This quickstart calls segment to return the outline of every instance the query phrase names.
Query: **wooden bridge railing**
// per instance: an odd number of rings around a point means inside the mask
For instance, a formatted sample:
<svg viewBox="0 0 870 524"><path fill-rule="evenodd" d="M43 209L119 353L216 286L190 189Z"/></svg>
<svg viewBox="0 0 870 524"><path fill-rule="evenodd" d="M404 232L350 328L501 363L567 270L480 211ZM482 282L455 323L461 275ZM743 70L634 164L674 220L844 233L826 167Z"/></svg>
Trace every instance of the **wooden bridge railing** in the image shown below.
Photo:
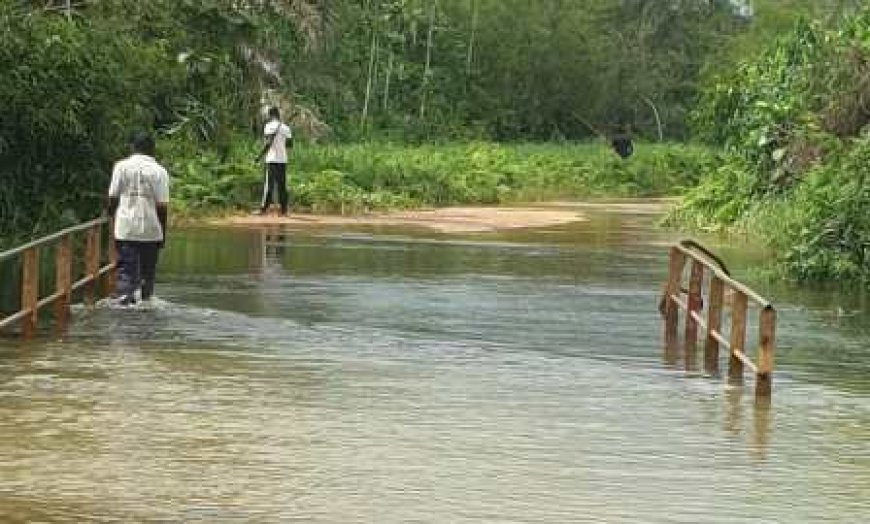
<svg viewBox="0 0 870 524"><path fill-rule="evenodd" d="M681 309L684 313L685 327L683 343L686 355L695 354L699 331L704 334L704 351L705 369L710 373L718 373L720 345L730 352L728 377L734 381L742 381L745 366L756 374L756 397L770 397L774 354L776 311L768 301L741 283L731 278L724 269L713 264L707 257L681 244L672 247L670 252L669 273L663 296L664 336L666 350L671 350L679 345L678 331ZM759 307L757 363L747 355L747 320L750 302ZM730 324L727 338L723 332L722 317L727 310L730 314ZM687 287L683 282L686 264L691 261ZM706 305L706 318L701 314Z"/></svg>
<svg viewBox="0 0 870 524"><path fill-rule="evenodd" d="M83 288L84 304L92 307L99 293L108 294L113 290L117 260L116 250L110 245L106 256L107 264L101 265L103 251L101 247L104 226L108 228L111 239L111 223L108 218L100 218L74 226L45 237L35 240L17 248L0 253L0 262L21 258L21 274L19 311L7 317L0 317L0 330L21 322L21 333L24 338L31 338L36 332L39 311L46 306L54 305L54 315L59 328L66 325L73 293ZM55 245L55 288L52 294L41 298L40 281L40 256L44 253L43 248ZM77 280L73 281L74 237L80 233L85 233L84 270ZM98 285L102 277L102 291Z"/></svg>

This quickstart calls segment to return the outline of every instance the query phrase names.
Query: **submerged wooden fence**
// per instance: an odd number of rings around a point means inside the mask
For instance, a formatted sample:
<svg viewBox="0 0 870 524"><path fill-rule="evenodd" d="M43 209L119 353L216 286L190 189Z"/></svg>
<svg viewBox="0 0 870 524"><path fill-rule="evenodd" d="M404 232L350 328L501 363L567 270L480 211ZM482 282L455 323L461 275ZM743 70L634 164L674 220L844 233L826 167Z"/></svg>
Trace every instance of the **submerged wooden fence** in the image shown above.
<svg viewBox="0 0 870 524"><path fill-rule="evenodd" d="M730 277L725 270L712 262L709 258L681 242L670 250L669 274L663 297L664 335L666 351L679 346L678 330L682 311L685 324L683 342L686 355L692 355L696 351L699 333L703 335L705 370L712 374L719 373L719 348L723 347L730 352L728 375L731 381L742 381L746 366L756 375L756 397L770 397L774 354L776 311L768 301L744 285ZM747 322L751 304L758 307L757 361L753 361L747 353ZM723 315L726 311L731 316L726 337L723 326ZM684 283L686 265L689 260L688 283ZM706 309L706 318L702 313Z"/></svg>
<svg viewBox="0 0 870 524"><path fill-rule="evenodd" d="M113 289L117 258L116 250L109 244L105 258L101 247L104 227L109 230L108 238L112 238L109 218L99 218L33 241L17 248L0 253L0 263L19 258L21 263L21 273L19 291L19 310L7 317L0 317L0 330L20 322L21 334L24 338L31 338L36 332L39 310L53 304L57 326L62 328L68 323L69 307L74 293L82 289L85 305L92 306L100 294L109 294ZM48 246L54 246L54 289L52 294L41 297L40 282L40 259ZM83 232L85 237L82 275L73 275L74 261L74 239ZM101 264L102 259L108 261L105 265Z"/></svg>

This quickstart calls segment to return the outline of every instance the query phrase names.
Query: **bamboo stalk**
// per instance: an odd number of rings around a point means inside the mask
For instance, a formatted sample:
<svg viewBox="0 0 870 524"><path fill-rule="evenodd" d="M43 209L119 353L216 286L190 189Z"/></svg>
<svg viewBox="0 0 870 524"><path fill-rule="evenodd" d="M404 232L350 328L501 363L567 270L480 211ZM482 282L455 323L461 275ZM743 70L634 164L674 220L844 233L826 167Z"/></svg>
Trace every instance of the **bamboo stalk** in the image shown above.
<svg viewBox="0 0 870 524"><path fill-rule="evenodd" d="M429 24L426 43L426 54L425 63L421 88L421 96L419 114L419 119L424 120L426 110L427 94L429 86L429 79L431 72L431 63L435 26L435 18L437 7L437 0L431 0L429 6Z"/></svg>
<svg viewBox="0 0 870 524"><path fill-rule="evenodd" d="M22 258L22 272L21 307L22 311L26 311L26 315L22 318L22 337L26 339L32 338L35 333L37 325L38 313L39 275L39 247L32 247L24 252Z"/></svg>
<svg viewBox="0 0 870 524"><path fill-rule="evenodd" d="M378 46L378 37L377 28L373 23L372 30L372 36L369 54L369 60L365 94L363 107L361 115L360 129L365 130L368 119L369 106L374 85L374 77L376 74Z"/></svg>
<svg viewBox="0 0 870 524"><path fill-rule="evenodd" d="M472 72L472 68L474 55L474 49L478 18L478 11L477 0L471 0L471 4L470 8L471 12L471 24L469 40L467 47L466 64L466 78L470 78Z"/></svg>
<svg viewBox="0 0 870 524"><path fill-rule="evenodd" d="M734 296L733 304L731 310L731 327L730 338L731 354L729 362L729 379L735 382L742 382L744 369L744 364L736 352L743 352L745 346L746 320L748 301L747 295L737 290Z"/></svg>
<svg viewBox="0 0 870 524"><path fill-rule="evenodd" d="M711 279L709 293L709 301L707 321L707 333L704 352L705 356L705 370L710 374L718 374L719 370L719 340L713 335L721 330L721 325L724 294L724 284L722 280L714 275Z"/></svg>

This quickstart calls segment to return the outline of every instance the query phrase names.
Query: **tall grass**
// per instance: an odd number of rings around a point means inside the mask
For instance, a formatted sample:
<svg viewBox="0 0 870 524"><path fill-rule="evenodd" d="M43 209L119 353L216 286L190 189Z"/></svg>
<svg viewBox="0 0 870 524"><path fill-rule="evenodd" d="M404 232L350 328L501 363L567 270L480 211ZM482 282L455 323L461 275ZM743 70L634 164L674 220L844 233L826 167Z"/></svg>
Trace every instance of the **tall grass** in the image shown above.
<svg viewBox="0 0 870 524"><path fill-rule="evenodd" d="M414 146L376 142L347 145L301 146L293 151L288 171L294 209L324 213L357 213L398 208L463 204L491 204L599 197L647 197L679 194L697 183L698 175L716 163L715 156L703 147L674 144L655 145L641 144L632 158L623 161L601 144L502 144L487 142ZM259 201L262 189L262 172L250 159L254 146L239 146L232 160L220 162L216 157L205 155L188 160L169 161L175 181L173 191L177 210L189 213L204 212L211 213L253 206Z"/></svg>

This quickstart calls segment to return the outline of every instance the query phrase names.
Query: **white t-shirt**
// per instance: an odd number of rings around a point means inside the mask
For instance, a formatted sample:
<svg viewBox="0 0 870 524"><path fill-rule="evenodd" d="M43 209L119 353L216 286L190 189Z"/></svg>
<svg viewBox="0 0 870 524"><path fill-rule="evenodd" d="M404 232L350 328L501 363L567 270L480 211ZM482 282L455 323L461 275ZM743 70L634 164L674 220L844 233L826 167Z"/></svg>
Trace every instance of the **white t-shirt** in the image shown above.
<svg viewBox="0 0 870 524"><path fill-rule="evenodd" d="M115 239L133 241L163 241L163 232L156 210L156 203L169 203L169 180L167 171L150 156L139 154L135 154L115 164L108 195L119 199L119 205L115 217Z"/></svg>
<svg viewBox="0 0 870 524"><path fill-rule="evenodd" d="M277 120L272 120L264 125L264 134L267 138L272 135L276 135L268 151L265 159L266 163L287 163L286 140L292 137L291 129L286 125Z"/></svg>

